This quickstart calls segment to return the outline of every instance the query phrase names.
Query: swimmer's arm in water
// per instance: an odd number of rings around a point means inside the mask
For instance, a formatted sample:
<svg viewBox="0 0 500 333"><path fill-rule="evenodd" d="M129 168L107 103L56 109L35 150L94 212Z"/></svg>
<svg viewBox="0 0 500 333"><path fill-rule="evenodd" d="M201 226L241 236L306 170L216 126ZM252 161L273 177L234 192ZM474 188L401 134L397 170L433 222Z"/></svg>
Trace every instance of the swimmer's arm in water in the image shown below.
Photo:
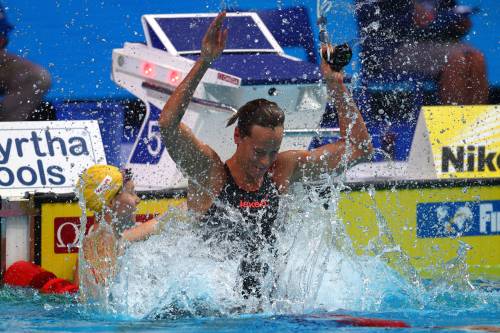
<svg viewBox="0 0 500 333"><path fill-rule="evenodd" d="M107 232L104 230L98 230L95 234L86 237L83 242L83 248L79 255L83 254L87 265L88 271L84 271L87 277L94 279L97 284L104 284L110 281L115 276L116 272L117 259L120 254L118 241L112 232ZM77 267L76 267L73 280L75 284L80 285L79 272L80 268L77 261Z"/></svg>
<svg viewBox="0 0 500 333"><path fill-rule="evenodd" d="M145 239L154 234L159 233L162 222L156 219L152 219L126 230L122 233L121 239L130 242L140 241ZM120 250L116 251L119 246L117 240L107 235L107 239L103 235L98 242L108 246L104 248L100 247L98 250L99 256L105 257L109 257L110 262L114 265L116 261L116 256L121 255ZM88 258L90 263L94 263L97 259L92 255L93 251L86 241L83 249L85 258ZM73 280L76 285L79 285L79 266L77 261ZM100 271L96 269L96 280L102 280L102 276L100 276ZM92 246L96 246L94 241Z"/></svg>
<svg viewBox="0 0 500 333"><path fill-rule="evenodd" d="M327 87L328 94L333 102L338 114L340 131L341 138L336 142L318 148L310 151L293 151L283 152L278 160L278 165L289 164L284 169L284 174L290 174L288 178L291 182L307 180L317 180L321 174L328 173L341 170L341 167L350 165L354 162L364 159L371 155L373 149L370 137L363 119L347 88L343 82L343 72L334 72L325 61L322 61L321 68Z"/></svg>
<svg viewBox="0 0 500 333"><path fill-rule="evenodd" d="M223 166L222 162L214 150L196 138L190 128L181 122L190 101L199 83L211 64L223 51L228 31L222 29L222 23L225 17L225 11L217 16L208 29L203 39L200 56L186 77L174 91L162 110L159 121L163 140L168 152L172 158L180 168L184 172L191 178L202 180L206 178L208 172L216 166L223 170Z"/></svg>
<svg viewBox="0 0 500 333"><path fill-rule="evenodd" d="M156 219L152 219L150 220L136 225L131 228L125 230L122 234L122 239L129 242L140 241L145 239L154 234L159 232L159 221Z"/></svg>

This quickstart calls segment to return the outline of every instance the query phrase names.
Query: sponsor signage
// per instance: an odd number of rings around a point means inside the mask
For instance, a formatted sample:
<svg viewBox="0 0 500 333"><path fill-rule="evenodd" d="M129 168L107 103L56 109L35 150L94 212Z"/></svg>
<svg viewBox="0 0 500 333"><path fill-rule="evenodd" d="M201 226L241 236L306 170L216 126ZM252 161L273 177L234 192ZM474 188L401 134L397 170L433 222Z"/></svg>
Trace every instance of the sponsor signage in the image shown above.
<svg viewBox="0 0 500 333"><path fill-rule="evenodd" d="M46 192L67 193L73 191L79 173L89 166L97 163L106 164L103 146L97 121L46 121L42 122L16 122L0 123L0 197L19 197L24 196L25 192Z"/></svg>
<svg viewBox="0 0 500 333"><path fill-rule="evenodd" d="M423 203L417 205L417 238L423 238L459 237L466 236L487 236L500 234L500 201L496 200L492 201L475 201L453 202Z"/></svg>
<svg viewBox="0 0 500 333"><path fill-rule="evenodd" d="M240 79L236 77L220 72L218 72L217 75L217 79L230 83L234 85L240 85Z"/></svg>
<svg viewBox="0 0 500 333"><path fill-rule="evenodd" d="M239 208L258 208L265 207L269 205L269 200L265 199L263 199L259 201L250 201L240 200Z"/></svg>
<svg viewBox="0 0 500 333"><path fill-rule="evenodd" d="M54 253L58 254L71 253L78 253L78 242L80 231L80 216L71 216L69 217L58 217L54 218ZM155 215L138 214L136 217L136 221L141 223L152 219ZM94 223L94 216L87 217L86 234L87 234Z"/></svg>
<svg viewBox="0 0 500 333"><path fill-rule="evenodd" d="M440 107L424 107L423 111L434 161L434 167L438 178L495 178L500 176L500 106L442 106Z"/></svg>
<svg viewBox="0 0 500 333"><path fill-rule="evenodd" d="M42 267L54 273L59 277L72 280L74 275L74 270L78 253L78 242L80 230L80 220L81 210L77 202L45 202L41 204L41 240L40 259ZM144 222L160 214L162 214L170 207L184 205L185 199L164 198L143 201L139 204L135 222ZM87 213L87 224L86 232L88 232L94 223L94 217L89 210Z"/></svg>
<svg viewBox="0 0 500 333"><path fill-rule="evenodd" d="M54 253L58 254L65 253L78 253L78 244L80 225L80 217L56 217L54 220ZM87 217L86 234L87 234L90 228L94 223L94 217Z"/></svg>

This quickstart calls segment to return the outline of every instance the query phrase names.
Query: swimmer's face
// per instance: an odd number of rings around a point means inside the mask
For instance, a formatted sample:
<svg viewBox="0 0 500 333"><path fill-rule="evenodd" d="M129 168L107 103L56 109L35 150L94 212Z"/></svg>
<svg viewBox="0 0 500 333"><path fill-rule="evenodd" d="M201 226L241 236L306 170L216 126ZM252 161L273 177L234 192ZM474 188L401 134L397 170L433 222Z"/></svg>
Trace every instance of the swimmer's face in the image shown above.
<svg viewBox="0 0 500 333"><path fill-rule="evenodd" d="M245 170L249 177L261 177L266 173L277 158L283 136L283 127L268 128L257 125L253 125L249 136L241 137L238 128L235 131L235 141L238 146L237 151L238 160L240 164Z"/></svg>
<svg viewBox="0 0 500 333"><path fill-rule="evenodd" d="M132 179L125 182L125 183L122 189L115 197L112 202L112 207L113 209L119 217L132 217L136 210L140 200L135 191L135 185Z"/></svg>

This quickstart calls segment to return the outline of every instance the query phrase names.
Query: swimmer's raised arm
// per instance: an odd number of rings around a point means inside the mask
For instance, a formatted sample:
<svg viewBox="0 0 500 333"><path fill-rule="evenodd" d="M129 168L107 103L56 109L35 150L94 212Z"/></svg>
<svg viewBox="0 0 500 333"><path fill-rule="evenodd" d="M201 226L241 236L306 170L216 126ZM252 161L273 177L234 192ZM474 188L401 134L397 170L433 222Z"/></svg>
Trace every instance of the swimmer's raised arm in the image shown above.
<svg viewBox="0 0 500 333"><path fill-rule="evenodd" d="M322 174L336 171L345 164L350 165L354 162L364 159L371 155L373 150L371 139L362 116L343 81L344 76L342 72L333 71L329 65L324 61L322 61L321 68L327 87L328 95L337 110L339 121L340 134L341 138L337 142L325 145L310 151L292 151L283 153L283 158L292 161L296 161L292 168L294 169L290 181L315 180Z"/></svg>
<svg viewBox="0 0 500 333"><path fill-rule="evenodd" d="M160 116L159 123L161 130L162 138L170 155L183 172L187 173L188 176L195 179L206 178L206 173L211 170L214 164L222 166L222 162L213 149L196 138L188 126L184 125L181 121L193 95L202 78L211 64L223 51L227 37L228 31L222 29L222 24L225 17L225 12L221 12L214 20L209 27L203 39L200 56L188 74L175 90L165 105Z"/></svg>

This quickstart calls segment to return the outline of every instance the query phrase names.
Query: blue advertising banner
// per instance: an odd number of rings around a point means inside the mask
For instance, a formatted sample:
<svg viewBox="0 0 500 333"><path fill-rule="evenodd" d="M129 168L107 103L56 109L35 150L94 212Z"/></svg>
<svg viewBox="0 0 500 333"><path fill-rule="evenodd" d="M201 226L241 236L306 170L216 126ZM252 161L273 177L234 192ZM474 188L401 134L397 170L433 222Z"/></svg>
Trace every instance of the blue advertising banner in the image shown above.
<svg viewBox="0 0 500 333"><path fill-rule="evenodd" d="M500 201L483 201L449 202L427 203L417 204L417 238L435 238L450 237L473 236L481 236L496 235L500 233Z"/></svg>
<svg viewBox="0 0 500 333"><path fill-rule="evenodd" d="M155 165L158 164L162 156L165 147L161 140L160 129L158 122L161 110L153 105L152 103L149 103L149 109L148 118L144 121L139 134L139 139L137 139L130 158L130 163L137 164L151 164Z"/></svg>

